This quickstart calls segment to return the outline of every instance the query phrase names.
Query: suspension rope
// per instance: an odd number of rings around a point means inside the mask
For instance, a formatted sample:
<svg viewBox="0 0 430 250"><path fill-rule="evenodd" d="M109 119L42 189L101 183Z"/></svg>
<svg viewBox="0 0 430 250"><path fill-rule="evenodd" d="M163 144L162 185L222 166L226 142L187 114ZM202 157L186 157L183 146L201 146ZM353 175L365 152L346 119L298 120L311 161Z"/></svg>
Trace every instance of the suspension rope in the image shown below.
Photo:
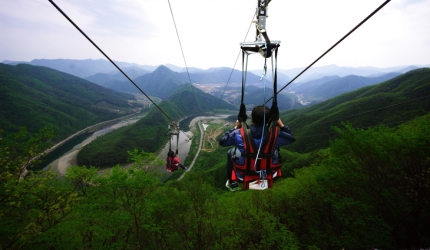
<svg viewBox="0 0 430 250"><path fill-rule="evenodd" d="M344 36L337 42L319 57L302 71L295 77L290 81L282 88L277 92L278 94L306 71L335 47L351 34L358 28L363 24L381 9L392 0L386 0L385 2L376 9L362 21ZM265 104L271 100L273 98L271 98L264 103Z"/></svg>
<svg viewBox="0 0 430 250"><path fill-rule="evenodd" d="M175 20L172 8L170 2L170 0L168 0L168 2L169 6L173 21L177 36L181 50L182 54L186 69L188 77L190 84L191 89L193 93L196 104L197 110L198 111L200 110L198 104L196 96L193 88L192 83L189 72L185 57L183 49L180 38L179 34Z"/></svg>
<svg viewBox="0 0 430 250"><path fill-rule="evenodd" d="M91 42L108 60L126 77L141 93L159 109L169 120L173 120L152 100L131 78L112 60L98 47L96 43L95 43L77 26L52 0L49 0L50 3L78 30L81 34L87 38L87 40Z"/></svg>
<svg viewBox="0 0 430 250"><path fill-rule="evenodd" d="M246 78L247 78L248 59L249 54L247 52L243 51L241 52L243 53L242 60L242 80L241 97L241 103L243 104L244 102L245 88L247 80ZM246 56L246 64L244 64L245 54Z"/></svg>

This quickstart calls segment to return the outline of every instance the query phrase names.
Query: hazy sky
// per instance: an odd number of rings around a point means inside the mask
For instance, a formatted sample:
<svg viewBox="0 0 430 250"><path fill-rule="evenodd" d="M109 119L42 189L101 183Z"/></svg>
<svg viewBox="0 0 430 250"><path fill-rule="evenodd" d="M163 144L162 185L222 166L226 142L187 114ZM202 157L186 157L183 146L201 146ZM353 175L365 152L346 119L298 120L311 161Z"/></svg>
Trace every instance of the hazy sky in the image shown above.
<svg viewBox="0 0 430 250"><path fill-rule="evenodd" d="M182 67L185 65L167 0L54 0L57 5L113 60L147 65L172 64ZM430 0L393 0L339 45L318 62L315 66L331 65L357 67L368 66L383 67L430 64ZM278 68L285 69L307 66L317 58L384 2L383 0L273 0L269 3L267 26L268 36L273 40L281 40L281 45L279 49ZM61 15L48 0L0 0L0 60L29 61L36 59L99 59L105 57ZM170 0L171 5L188 67L196 67L206 69L212 67L232 67L240 50L240 42L244 41L258 2L254 0ZM263 67L264 60L259 54L250 56L250 69L258 69ZM245 41L254 41L255 26L253 25ZM240 69L240 60L235 68Z"/></svg>

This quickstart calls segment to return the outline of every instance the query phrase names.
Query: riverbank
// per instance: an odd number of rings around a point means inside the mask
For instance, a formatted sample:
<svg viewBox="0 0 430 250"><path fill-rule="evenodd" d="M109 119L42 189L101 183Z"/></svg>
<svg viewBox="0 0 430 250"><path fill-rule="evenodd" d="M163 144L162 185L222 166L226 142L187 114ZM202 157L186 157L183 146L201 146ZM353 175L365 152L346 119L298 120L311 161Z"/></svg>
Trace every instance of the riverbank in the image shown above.
<svg viewBox="0 0 430 250"><path fill-rule="evenodd" d="M192 152L189 154L190 156L194 155L193 159L189 165L185 164L188 168L184 173L179 176L178 180L180 180L184 177L187 172L191 170L201 151L203 142L204 142L204 132L201 125L201 120L224 119L228 117L230 115L218 115L214 116L200 116L196 117L192 120L191 121L189 126L190 130L194 128L198 127L199 131L199 133L194 133L196 134L200 134L200 138L198 148L197 146L196 153ZM183 163L188 163L190 159L186 159L187 161Z"/></svg>
<svg viewBox="0 0 430 250"><path fill-rule="evenodd" d="M125 126L133 124L146 115L146 114L133 117L127 117L117 123L106 126L99 130L95 132L89 137L80 143L76 145L69 151L58 159L51 162L48 166L44 168L45 170L49 168L55 171L60 175L64 175L68 167L73 166L77 164L77 155L82 148L94 140L98 137L112 131Z"/></svg>

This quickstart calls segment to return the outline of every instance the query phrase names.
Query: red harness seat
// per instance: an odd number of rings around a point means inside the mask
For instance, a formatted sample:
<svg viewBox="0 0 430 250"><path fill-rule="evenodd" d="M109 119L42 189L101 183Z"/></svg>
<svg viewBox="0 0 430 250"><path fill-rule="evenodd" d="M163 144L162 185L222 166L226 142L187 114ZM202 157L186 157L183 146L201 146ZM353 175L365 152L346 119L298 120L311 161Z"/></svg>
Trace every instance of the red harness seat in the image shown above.
<svg viewBox="0 0 430 250"><path fill-rule="evenodd" d="M255 142L250 130L244 121L240 130L244 143L244 154L241 156L244 157L244 165L238 165L235 160L233 163L232 180L243 181L243 190L249 189L249 185L252 181L259 180L267 180L270 189L273 187L273 178L281 176L281 163L274 164L272 160L278 133L278 128L275 124L270 128L270 132L264 137L257 159L257 156L259 145L255 145ZM237 176L236 172L242 176L242 180Z"/></svg>

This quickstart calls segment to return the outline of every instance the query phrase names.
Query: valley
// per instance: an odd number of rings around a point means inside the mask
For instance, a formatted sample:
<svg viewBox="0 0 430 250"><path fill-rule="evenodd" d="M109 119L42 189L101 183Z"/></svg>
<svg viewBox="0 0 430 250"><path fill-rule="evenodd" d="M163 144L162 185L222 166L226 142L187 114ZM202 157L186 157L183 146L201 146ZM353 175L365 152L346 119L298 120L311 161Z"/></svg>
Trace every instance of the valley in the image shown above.
<svg viewBox="0 0 430 250"><path fill-rule="evenodd" d="M168 79L179 75L164 68L141 79L142 89L151 81L151 91L161 97L151 104L137 94L121 93L85 80L46 68L26 65L1 67L0 104L0 125L4 131L0 140L0 158L2 165L0 176L1 238L20 243L32 249L44 249L48 245L54 248L114 248L135 247L138 239L151 249L170 248L179 240L185 243L178 248L191 247L205 250L221 242L220 248L225 248L238 238L219 233L236 226L240 237L259 249L260 237L275 243L271 247L292 245L322 249L348 248L367 249L376 246L381 249L416 249L428 246L430 238L426 225L430 214L429 153L430 101L430 68L416 69L380 82L364 77L334 77L292 86L288 90L296 93L282 93L280 118L291 130L296 142L280 148L283 175L275 180L272 188L262 191L229 191L226 187L226 148L218 147L216 139L231 127L237 116L240 87L238 83L227 87L223 101L216 97L223 93L222 81L211 83L216 77L192 85ZM30 171L26 177L20 179L21 168L32 155L43 152L46 140L60 142L70 135L99 123L119 118L117 110L131 112L138 109L146 111L145 116L135 121L128 120L101 128L88 139L78 136L82 141L57 161L56 171ZM181 120L180 128L190 128L193 138L180 136L179 151L182 163L190 169L167 174L162 162L151 171L146 167L156 154L163 163L168 147L167 126L170 120ZM261 87L254 82L246 86L245 102L248 112L265 97ZM50 133L37 132L48 125L61 133L53 140ZM326 100L303 106L310 97ZM28 130L15 133L22 126L27 126ZM227 112L225 117L218 116L216 112ZM259 225L258 238L253 225ZM26 236L14 241L17 234ZM136 152L131 158L128 151Z"/></svg>

